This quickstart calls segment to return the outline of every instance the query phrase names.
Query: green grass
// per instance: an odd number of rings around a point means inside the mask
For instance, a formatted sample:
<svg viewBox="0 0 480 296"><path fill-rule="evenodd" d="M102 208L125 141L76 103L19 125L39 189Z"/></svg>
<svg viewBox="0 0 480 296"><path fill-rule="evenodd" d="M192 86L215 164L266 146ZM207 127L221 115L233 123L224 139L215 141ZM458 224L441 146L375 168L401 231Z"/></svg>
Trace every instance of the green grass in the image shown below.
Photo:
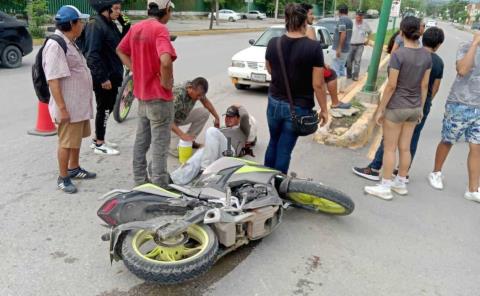
<svg viewBox="0 0 480 296"><path fill-rule="evenodd" d="M384 41L384 45L387 45L389 41L392 36L398 29L388 29L386 33L386 36ZM369 36L370 40L375 41L376 35L376 33L372 34Z"/></svg>

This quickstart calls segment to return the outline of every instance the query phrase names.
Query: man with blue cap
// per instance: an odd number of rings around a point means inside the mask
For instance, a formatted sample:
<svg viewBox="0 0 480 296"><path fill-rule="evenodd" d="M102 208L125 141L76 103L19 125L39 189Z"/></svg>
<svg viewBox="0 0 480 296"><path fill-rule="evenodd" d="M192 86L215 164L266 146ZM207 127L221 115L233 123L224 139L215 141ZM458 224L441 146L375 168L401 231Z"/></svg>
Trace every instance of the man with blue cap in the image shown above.
<svg viewBox="0 0 480 296"><path fill-rule="evenodd" d="M57 182L58 188L67 193L75 193L77 189L70 178L87 179L96 178L96 173L89 172L80 167L79 157L82 138L90 136L90 121L93 117L93 90L91 74L84 57L75 43L75 39L81 35L84 27L84 23L90 16L82 13L75 7L70 5L66 5L61 7L55 16L56 30L54 34L62 38L49 38L45 44L42 54L42 64L52 97L49 102L49 110L52 118L58 126L58 160L60 173Z"/></svg>

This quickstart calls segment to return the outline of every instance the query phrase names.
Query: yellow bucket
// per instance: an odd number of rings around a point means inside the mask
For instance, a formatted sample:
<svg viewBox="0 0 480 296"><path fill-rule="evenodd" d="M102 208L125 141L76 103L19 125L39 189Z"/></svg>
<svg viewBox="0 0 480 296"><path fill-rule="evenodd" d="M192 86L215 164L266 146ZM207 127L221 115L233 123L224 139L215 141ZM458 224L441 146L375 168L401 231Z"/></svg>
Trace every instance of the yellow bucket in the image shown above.
<svg viewBox="0 0 480 296"><path fill-rule="evenodd" d="M193 153L192 145L193 143L192 142L180 140L178 146L179 162L182 164L186 163Z"/></svg>

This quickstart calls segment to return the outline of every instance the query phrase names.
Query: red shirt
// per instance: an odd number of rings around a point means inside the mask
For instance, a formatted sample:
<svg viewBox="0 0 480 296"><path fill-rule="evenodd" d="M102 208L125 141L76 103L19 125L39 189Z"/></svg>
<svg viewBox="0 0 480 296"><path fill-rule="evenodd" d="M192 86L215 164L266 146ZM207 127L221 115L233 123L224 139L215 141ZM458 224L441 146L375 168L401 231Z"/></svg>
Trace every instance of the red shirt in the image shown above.
<svg viewBox="0 0 480 296"><path fill-rule="evenodd" d="M159 99L167 101L171 101L173 98L172 90L168 90L162 87L160 80L160 56L165 53L170 54L174 61L177 56L170 39L170 35L166 26L155 19L147 19L136 24L129 30L118 46L120 50L131 58L134 84L134 96L141 100L152 100Z"/></svg>

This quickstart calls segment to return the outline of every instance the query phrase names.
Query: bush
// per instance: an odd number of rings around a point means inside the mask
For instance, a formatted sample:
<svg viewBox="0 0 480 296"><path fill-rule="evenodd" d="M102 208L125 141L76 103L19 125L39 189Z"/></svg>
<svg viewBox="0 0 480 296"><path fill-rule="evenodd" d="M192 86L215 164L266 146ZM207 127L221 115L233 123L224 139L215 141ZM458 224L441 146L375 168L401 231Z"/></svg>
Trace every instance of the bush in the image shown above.
<svg viewBox="0 0 480 296"><path fill-rule="evenodd" d="M29 30L33 38L45 38L45 31L42 26L48 23L49 19L48 13L47 4L46 0L32 0L27 7L27 11L29 19Z"/></svg>
<svg viewBox="0 0 480 296"><path fill-rule="evenodd" d="M30 25L29 28L30 34L31 34L33 38L44 38L45 36L45 31L43 27L33 26L35 25Z"/></svg>

